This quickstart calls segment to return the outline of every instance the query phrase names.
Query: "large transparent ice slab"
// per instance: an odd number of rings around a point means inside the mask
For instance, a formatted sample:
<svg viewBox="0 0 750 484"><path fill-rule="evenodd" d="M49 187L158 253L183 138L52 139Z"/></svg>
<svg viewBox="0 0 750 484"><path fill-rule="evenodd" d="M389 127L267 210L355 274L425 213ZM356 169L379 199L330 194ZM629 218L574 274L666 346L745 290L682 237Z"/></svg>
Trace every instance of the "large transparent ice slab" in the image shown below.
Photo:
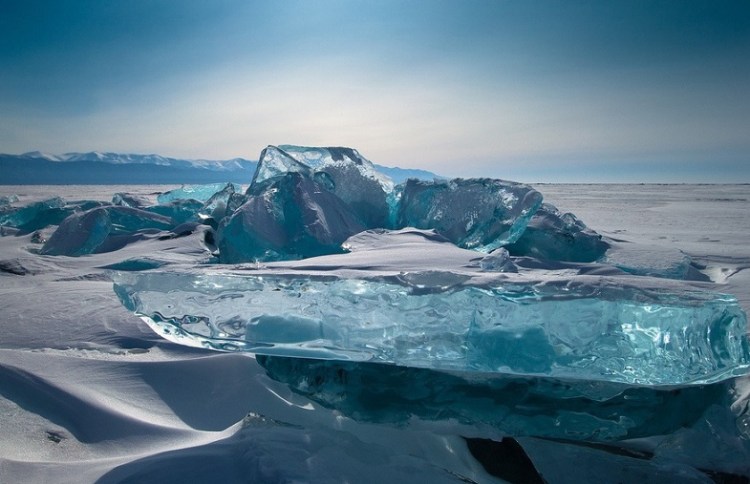
<svg viewBox="0 0 750 484"><path fill-rule="evenodd" d="M479 278L467 273L429 271L368 278L339 277L325 274L258 273L231 275L151 273L115 275L115 290L124 305L138 314L160 334L180 343L229 351L245 351L259 354L337 360L367 361L413 367L464 372L543 376L565 379L613 382L637 385L683 385L715 382L746 372L750 361L746 316L733 297L653 283L647 278L638 278L637 285L623 280L584 276L510 280L504 275L483 273Z"/></svg>

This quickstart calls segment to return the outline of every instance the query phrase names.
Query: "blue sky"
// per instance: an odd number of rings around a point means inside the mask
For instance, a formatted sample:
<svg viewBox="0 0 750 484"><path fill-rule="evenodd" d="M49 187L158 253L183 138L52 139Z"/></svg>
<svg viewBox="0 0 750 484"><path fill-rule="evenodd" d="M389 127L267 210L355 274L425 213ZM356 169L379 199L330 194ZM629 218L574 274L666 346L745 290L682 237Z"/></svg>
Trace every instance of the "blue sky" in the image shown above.
<svg viewBox="0 0 750 484"><path fill-rule="evenodd" d="M5 2L0 10L0 152L19 153L38 149L54 153L94 150L160 154L188 158L255 158L267 144L350 145L376 163L428 169L450 176L491 176L525 181L718 182L750 182L750 1L439 1L297 1L29 0Z"/></svg>

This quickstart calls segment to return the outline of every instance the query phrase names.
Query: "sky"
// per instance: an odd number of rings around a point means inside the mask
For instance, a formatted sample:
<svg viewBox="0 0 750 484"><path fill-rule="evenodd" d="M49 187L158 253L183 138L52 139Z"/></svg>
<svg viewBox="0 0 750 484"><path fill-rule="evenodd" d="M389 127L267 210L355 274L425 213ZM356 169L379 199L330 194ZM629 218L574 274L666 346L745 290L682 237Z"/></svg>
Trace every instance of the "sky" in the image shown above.
<svg viewBox="0 0 750 484"><path fill-rule="evenodd" d="M256 158L265 145L351 146L377 164L432 170L446 176L484 176L535 182L750 182L750 1L621 1L383 0L362 1L136 0L11 0L0 7L0 153L20 153L37 150L53 153L95 150L209 159Z"/></svg>

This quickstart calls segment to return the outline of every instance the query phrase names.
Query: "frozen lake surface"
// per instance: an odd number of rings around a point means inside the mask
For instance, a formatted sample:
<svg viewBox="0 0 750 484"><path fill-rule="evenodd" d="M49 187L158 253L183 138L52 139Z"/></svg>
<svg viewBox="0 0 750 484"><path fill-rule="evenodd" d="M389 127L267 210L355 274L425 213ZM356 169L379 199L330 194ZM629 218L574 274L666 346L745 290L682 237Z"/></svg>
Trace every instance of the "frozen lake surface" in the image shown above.
<svg viewBox="0 0 750 484"><path fill-rule="evenodd" d="M750 378L741 376L718 384L676 389L627 388L607 396L593 384L588 388L546 379L500 378L468 380L428 370L385 366L327 365L315 361L275 359L186 347L164 340L121 304L113 291L110 266L132 258L152 258L180 268L205 262L208 256L200 234L174 239L148 238L114 252L78 257L40 256L32 234L0 237L0 473L0 482L387 482L500 482L530 482L543 478L550 482L723 482L750 478ZM625 244L684 251L707 280L700 287L735 296L746 312L750 312L750 185L598 185L542 184L534 187L562 211L572 212L598 233ZM0 197L17 196L16 206L59 196L67 200L111 200L114 193L126 192L151 198L175 186L0 186Z"/></svg>

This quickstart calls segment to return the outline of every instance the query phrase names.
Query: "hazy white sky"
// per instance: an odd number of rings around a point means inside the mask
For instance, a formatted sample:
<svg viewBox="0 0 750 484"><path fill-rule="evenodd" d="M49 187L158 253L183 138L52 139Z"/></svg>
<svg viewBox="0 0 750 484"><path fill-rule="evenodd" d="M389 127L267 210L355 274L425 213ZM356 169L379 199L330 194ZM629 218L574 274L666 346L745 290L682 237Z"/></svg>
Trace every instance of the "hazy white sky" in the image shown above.
<svg viewBox="0 0 750 484"><path fill-rule="evenodd" d="M750 4L746 1L471 1L163 1L30 1L4 6L0 21L0 152L19 153L38 149L54 153L93 150L159 154L190 158L255 158L267 144L341 145L354 147L375 163L429 169L450 176L489 176L531 181L750 181Z"/></svg>

